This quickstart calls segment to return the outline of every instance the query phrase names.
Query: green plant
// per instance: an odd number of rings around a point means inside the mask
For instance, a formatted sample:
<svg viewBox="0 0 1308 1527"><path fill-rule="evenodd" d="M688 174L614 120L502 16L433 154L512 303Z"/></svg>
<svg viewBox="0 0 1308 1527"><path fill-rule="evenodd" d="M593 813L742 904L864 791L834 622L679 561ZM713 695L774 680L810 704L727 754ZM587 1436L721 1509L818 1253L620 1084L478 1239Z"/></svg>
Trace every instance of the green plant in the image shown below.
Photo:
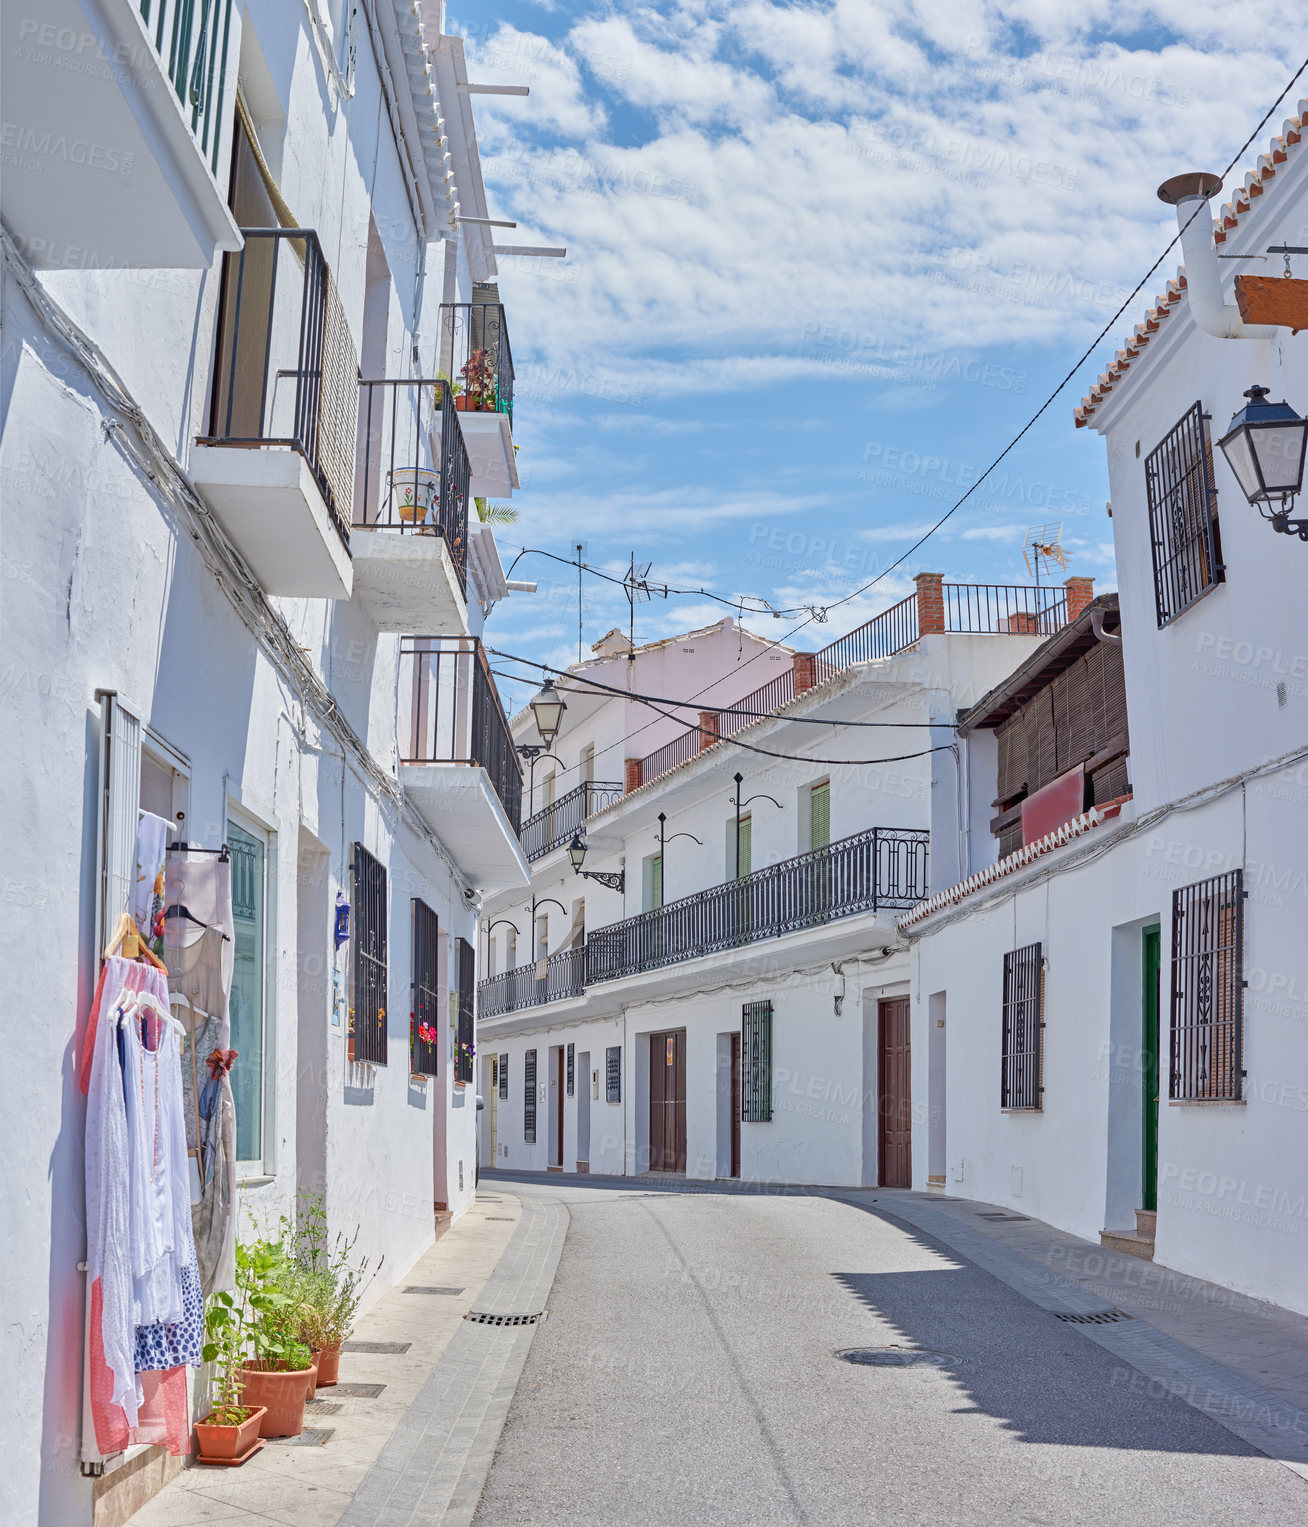
<svg viewBox="0 0 1308 1527"><path fill-rule="evenodd" d="M212 1420L218 1425L238 1425L249 1413L241 1404L241 1369L253 1363L284 1369L310 1366L311 1356L291 1326L295 1295L289 1287L291 1263L281 1242L238 1243L235 1249L236 1278L234 1291L218 1290L210 1296L206 1310L203 1360L217 1364Z"/></svg>
<svg viewBox="0 0 1308 1527"><path fill-rule="evenodd" d="M519 513L517 509L505 504L495 504L489 505L484 497L475 497L474 502L480 522L490 524L512 525L518 523Z"/></svg>
<svg viewBox="0 0 1308 1527"><path fill-rule="evenodd" d="M367 1286L384 1263L384 1256L370 1273L368 1259L354 1255L360 1230L350 1238L341 1233L331 1240L325 1208L319 1195L303 1192L297 1196L294 1219L282 1218L283 1240L288 1247L292 1267L285 1281L290 1292L297 1338L317 1350L348 1340L357 1310Z"/></svg>
<svg viewBox="0 0 1308 1527"><path fill-rule="evenodd" d="M498 380L495 369L485 349L478 348L472 351L467 362L459 371L466 391L474 410L494 410L498 397Z"/></svg>

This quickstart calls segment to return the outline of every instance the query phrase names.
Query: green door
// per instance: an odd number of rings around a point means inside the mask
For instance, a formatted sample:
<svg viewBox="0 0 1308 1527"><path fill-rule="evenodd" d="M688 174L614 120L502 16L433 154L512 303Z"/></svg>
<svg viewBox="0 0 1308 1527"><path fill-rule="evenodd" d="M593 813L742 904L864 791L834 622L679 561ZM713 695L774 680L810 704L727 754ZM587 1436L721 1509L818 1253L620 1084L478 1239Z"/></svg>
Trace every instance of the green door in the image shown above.
<svg viewBox="0 0 1308 1527"><path fill-rule="evenodd" d="M1143 1108L1142 1131L1142 1209L1157 1210L1159 1094L1159 1051L1160 927L1144 929L1142 937L1143 972L1143 1023L1141 1061L1141 1077Z"/></svg>

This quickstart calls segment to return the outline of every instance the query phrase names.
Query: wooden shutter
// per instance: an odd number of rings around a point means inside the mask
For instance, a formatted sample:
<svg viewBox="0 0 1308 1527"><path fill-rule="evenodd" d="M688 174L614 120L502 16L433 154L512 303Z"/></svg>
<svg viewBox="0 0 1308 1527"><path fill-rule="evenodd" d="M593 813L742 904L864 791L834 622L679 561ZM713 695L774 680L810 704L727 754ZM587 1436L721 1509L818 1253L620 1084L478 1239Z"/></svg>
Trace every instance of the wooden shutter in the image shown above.
<svg viewBox="0 0 1308 1527"><path fill-rule="evenodd" d="M743 878L752 872L752 821L750 817L744 817L740 821L737 851L736 878Z"/></svg>
<svg viewBox="0 0 1308 1527"><path fill-rule="evenodd" d="M525 1054L524 1067L524 1143L534 1144L536 1140L537 1096L537 1049L528 1049Z"/></svg>
<svg viewBox="0 0 1308 1527"><path fill-rule="evenodd" d="M107 946L123 913L132 909L136 879L136 854L142 750L142 728L140 720L112 694L104 694L102 701L102 733L101 746L102 792L101 878L100 885L101 911L97 954Z"/></svg>
<svg viewBox="0 0 1308 1527"><path fill-rule="evenodd" d="M475 989L476 971L475 951L471 943L459 937L456 941L456 962L458 985L457 1038L455 1082L466 1084L474 1080L475 1030Z"/></svg>
<svg viewBox="0 0 1308 1527"><path fill-rule="evenodd" d="M575 1044L569 1043L566 1048L566 1095L571 1096L575 1095Z"/></svg>
<svg viewBox="0 0 1308 1527"><path fill-rule="evenodd" d="M353 848L353 986L350 1019L350 1059L380 1065L387 1063L387 945L388 885L386 868L357 841Z"/></svg>
<svg viewBox="0 0 1308 1527"><path fill-rule="evenodd" d="M744 1004L742 1011L742 1122L769 1122L772 1118L773 1064L772 1047L773 1009L770 1000Z"/></svg>
<svg viewBox="0 0 1308 1527"><path fill-rule="evenodd" d="M439 971L439 932L437 914L419 898L413 898L411 905L411 979L410 1066L413 1075L437 1076L440 1046Z"/></svg>
<svg viewBox="0 0 1308 1527"><path fill-rule="evenodd" d="M499 1098L507 1101L509 1094L509 1056L506 1052L499 1056L498 1063L498 1084Z"/></svg>
<svg viewBox="0 0 1308 1527"><path fill-rule="evenodd" d="M830 781L824 781L813 786L810 795L810 849L820 849L830 845Z"/></svg>

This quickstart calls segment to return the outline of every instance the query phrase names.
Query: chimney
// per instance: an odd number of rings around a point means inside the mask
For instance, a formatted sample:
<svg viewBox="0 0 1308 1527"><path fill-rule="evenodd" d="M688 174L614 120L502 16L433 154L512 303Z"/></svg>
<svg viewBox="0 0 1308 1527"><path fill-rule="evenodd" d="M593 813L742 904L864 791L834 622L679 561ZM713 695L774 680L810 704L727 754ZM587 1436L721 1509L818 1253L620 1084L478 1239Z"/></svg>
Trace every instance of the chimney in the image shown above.
<svg viewBox="0 0 1308 1527"><path fill-rule="evenodd" d="M718 716L716 712L700 712L699 725L699 751L701 752L714 745L718 740Z"/></svg>
<svg viewBox="0 0 1308 1527"><path fill-rule="evenodd" d="M1093 578L1075 576L1065 579L1064 584L1066 595L1066 620L1068 624L1074 622L1093 600Z"/></svg>
<svg viewBox="0 0 1308 1527"><path fill-rule="evenodd" d="M813 688L817 682L816 673L816 655L811 653L796 653L793 657L793 692L796 697Z"/></svg>
<svg viewBox="0 0 1308 1527"><path fill-rule="evenodd" d="M922 573L915 576L918 631L919 636L932 633L944 633L946 629L943 596L943 574Z"/></svg>
<svg viewBox="0 0 1308 1527"><path fill-rule="evenodd" d="M624 787L625 793L630 793L641 787L643 758L627 758L624 763Z"/></svg>
<svg viewBox="0 0 1308 1527"><path fill-rule="evenodd" d="M1236 305L1224 303L1221 290L1222 276L1213 236L1213 220L1207 208L1207 201L1221 190L1221 177L1203 172L1189 172L1169 178L1157 190L1159 200L1176 207L1179 226L1189 308L1196 325L1206 333L1226 339L1267 337L1276 332L1274 326L1245 324Z"/></svg>

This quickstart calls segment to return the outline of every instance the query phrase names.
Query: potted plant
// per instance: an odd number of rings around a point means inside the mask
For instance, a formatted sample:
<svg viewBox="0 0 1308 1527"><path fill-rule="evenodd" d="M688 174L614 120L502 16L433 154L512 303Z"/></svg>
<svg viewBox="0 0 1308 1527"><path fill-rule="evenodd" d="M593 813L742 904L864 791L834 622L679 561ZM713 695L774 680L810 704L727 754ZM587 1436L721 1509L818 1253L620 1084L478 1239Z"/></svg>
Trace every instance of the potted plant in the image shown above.
<svg viewBox="0 0 1308 1527"><path fill-rule="evenodd" d="M341 1345L349 1338L363 1293L382 1262L369 1273L367 1258L355 1258L358 1229L352 1239L340 1234L329 1244L325 1209L319 1196L303 1192L298 1199L295 1225L287 1237L297 1274L296 1299L297 1336L314 1352L318 1387L330 1387L337 1382Z"/></svg>
<svg viewBox="0 0 1308 1527"><path fill-rule="evenodd" d="M236 1245L236 1294L249 1311L248 1338L240 1371L241 1400L245 1405L264 1408L258 1432L264 1438L297 1435L303 1428L305 1406L316 1380L310 1348L298 1336L299 1306L296 1269L282 1242L259 1241L251 1245Z"/></svg>
<svg viewBox="0 0 1308 1527"><path fill-rule="evenodd" d="M205 1362L218 1364L215 1376L216 1396L207 1417L196 1423L200 1462L240 1466L261 1447L260 1430L264 1409L242 1404L240 1371L248 1339L246 1306L226 1291L216 1291L210 1298L205 1321L206 1340L201 1353Z"/></svg>
<svg viewBox="0 0 1308 1527"><path fill-rule="evenodd" d="M495 369L485 349L476 349L471 352L468 362L459 371L464 383L461 390L456 387L455 408L460 411L495 411L498 399L498 380Z"/></svg>

